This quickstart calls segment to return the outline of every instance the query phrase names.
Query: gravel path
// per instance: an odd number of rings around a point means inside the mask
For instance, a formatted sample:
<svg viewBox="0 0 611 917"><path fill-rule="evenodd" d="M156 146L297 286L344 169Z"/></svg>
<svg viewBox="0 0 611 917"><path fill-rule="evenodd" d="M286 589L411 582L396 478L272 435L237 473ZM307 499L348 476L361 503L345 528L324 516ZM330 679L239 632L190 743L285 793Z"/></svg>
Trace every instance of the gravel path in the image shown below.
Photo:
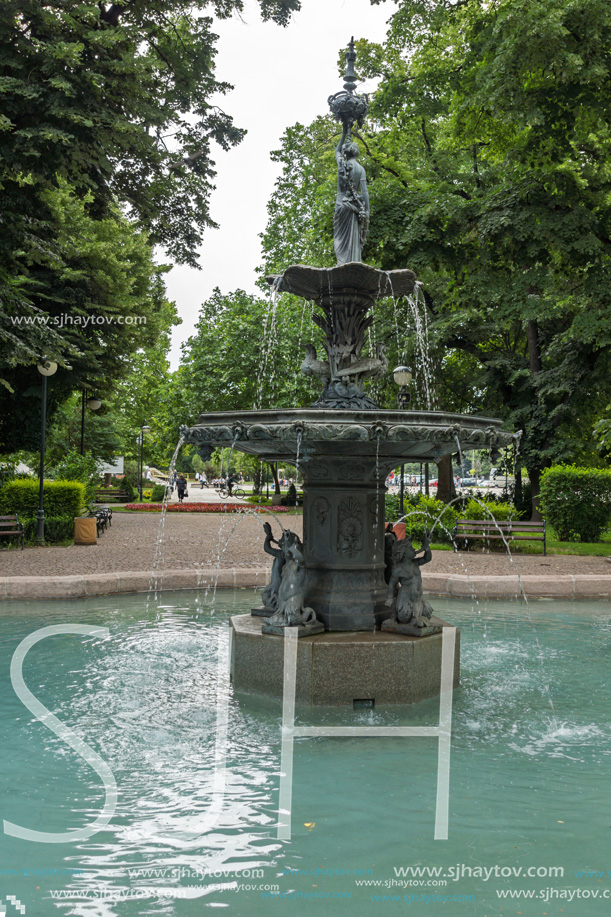
<svg viewBox="0 0 611 917"><path fill-rule="evenodd" d="M27 548L23 551L0 548L0 576L55 576L153 570L161 519L160 514L115 513L112 525L94 546ZM264 536L262 524L270 516L197 514L180 514L168 513L165 520L165 536L160 570L190 569L202 564L216 564L220 552L222 568L258 566L272 562L262 551ZM490 575L533 574L537 575L576 574L611 575L611 565L605 557L583 557L575 555L515 555L512 562L506 555L472 552L458 554L448 551L436 551L427 572ZM302 535L302 516L282 515L282 523ZM274 522L273 527L279 532L278 524Z"/></svg>

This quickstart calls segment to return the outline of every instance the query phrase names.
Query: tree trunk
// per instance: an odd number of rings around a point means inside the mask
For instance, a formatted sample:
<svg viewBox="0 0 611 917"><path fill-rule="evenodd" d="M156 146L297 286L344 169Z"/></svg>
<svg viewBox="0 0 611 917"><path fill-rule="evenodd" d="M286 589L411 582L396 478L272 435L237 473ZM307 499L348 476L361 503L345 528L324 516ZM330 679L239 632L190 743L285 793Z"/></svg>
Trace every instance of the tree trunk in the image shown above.
<svg viewBox="0 0 611 917"><path fill-rule="evenodd" d="M278 468L277 463L269 463L271 468L274 481L275 493L277 495L281 494L281 490L279 482L278 473Z"/></svg>
<svg viewBox="0 0 611 917"><path fill-rule="evenodd" d="M529 358L529 365L531 373L534 376L542 370L542 365L538 331L538 326L534 320L529 320L527 324L527 338ZM539 507L540 485L540 469L534 469L528 468L531 486L532 496L532 508L531 521L542 522L542 518ZM536 389L533 385L533 396L536 397Z"/></svg>
<svg viewBox="0 0 611 917"><path fill-rule="evenodd" d="M259 495L262 493L264 477L262 468L260 466L255 472L253 482L253 495Z"/></svg>
<svg viewBox="0 0 611 917"><path fill-rule="evenodd" d="M532 508L531 521L536 522L542 521L542 517L539 504L540 496L540 469L529 470L529 477L531 485L532 495Z"/></svg>
<svg viewBox="0 0 611 917"><path fill-rule="evenodd" d="M537 323L533 320L527 321L527 338L529 357L529 364L531 373L535 374L541 371L542 367L538 331Z"/></svg>
<svg viewBox="0 0 611 917"><path fill-rule="evenodd" d="M445 503L450 503L456 496L453 477L452 455L448 455L441 458L437 464L438 474L438 479L437 498Z"/></svg>
<svg viewBox="0 0 611 917"><path fill-rule="evenodd" d="M521 469L516 462L515 473L514 491L513 498L514 504L519 507L522 501L523 497L523 490Z"/></svg>

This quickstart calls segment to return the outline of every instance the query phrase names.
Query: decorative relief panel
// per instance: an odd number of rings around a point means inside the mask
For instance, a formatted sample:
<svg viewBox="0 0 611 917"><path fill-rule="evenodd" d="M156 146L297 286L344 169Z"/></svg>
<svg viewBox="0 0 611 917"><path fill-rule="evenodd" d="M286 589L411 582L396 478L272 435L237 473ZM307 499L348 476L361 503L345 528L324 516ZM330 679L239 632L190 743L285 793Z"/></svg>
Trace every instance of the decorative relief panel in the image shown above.
<svg viewBox="0 0 611 917"><path fill-rule="evenodd" d="M336 470L340 485L344 481L360 481L366 479L368 471L367 467L362 463L356 463L348 461L346 462L342 462L338 465Z"/></svg>
<svg viewBox="0 0 611 917"><path fill-rule="evenodd" d="M318 460L308 462L307 467L304 472L309 480L316 480L327 481L331 475L330 463Z"/></svg>
<svg viewBox="0 0 611 917"><path fill-rule="evenodd" d="M354 557L362 551L363 547L363 505L352 497L340 503L338 509L338 529L337 550L339 554L350 558Z"/></svg>
<svg viewBox="0 0 611 917"><path fill-rule="evenodd" d="M328 500L322 496L318 496L314 499L312 508L313 512L313 516L315 525L322 528L326 524L328 517L330 506Z"/></svg>

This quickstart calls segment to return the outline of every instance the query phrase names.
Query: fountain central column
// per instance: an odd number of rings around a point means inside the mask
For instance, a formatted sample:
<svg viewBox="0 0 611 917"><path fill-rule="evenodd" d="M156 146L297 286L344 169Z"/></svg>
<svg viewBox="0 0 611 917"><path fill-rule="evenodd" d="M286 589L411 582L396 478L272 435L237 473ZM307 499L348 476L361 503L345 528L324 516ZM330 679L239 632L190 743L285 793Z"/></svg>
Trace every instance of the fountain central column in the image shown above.
<svg viewBox="0 0 611 917"><path fill-rule="evenodd" d="M390 615L390 611L385 605L386 595L384 553L384 477L376 479L376 464L372 456L313 457L300 465L304 478L304 543L306 555L306 601L329 631L371 631Z"/></svg>

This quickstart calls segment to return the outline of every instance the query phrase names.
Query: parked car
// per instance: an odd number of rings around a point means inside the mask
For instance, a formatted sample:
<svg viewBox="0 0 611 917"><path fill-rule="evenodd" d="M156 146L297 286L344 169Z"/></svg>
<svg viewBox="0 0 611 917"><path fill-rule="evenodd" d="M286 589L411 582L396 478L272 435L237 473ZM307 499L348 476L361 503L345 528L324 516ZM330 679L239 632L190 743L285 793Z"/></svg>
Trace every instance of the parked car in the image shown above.
<svg viewBox="0 0 611 917"><path fill-rule="evenodd" d="M477 486L477 479L473 477L463 477L459 486L464 487L470 487Z"/></svg>

